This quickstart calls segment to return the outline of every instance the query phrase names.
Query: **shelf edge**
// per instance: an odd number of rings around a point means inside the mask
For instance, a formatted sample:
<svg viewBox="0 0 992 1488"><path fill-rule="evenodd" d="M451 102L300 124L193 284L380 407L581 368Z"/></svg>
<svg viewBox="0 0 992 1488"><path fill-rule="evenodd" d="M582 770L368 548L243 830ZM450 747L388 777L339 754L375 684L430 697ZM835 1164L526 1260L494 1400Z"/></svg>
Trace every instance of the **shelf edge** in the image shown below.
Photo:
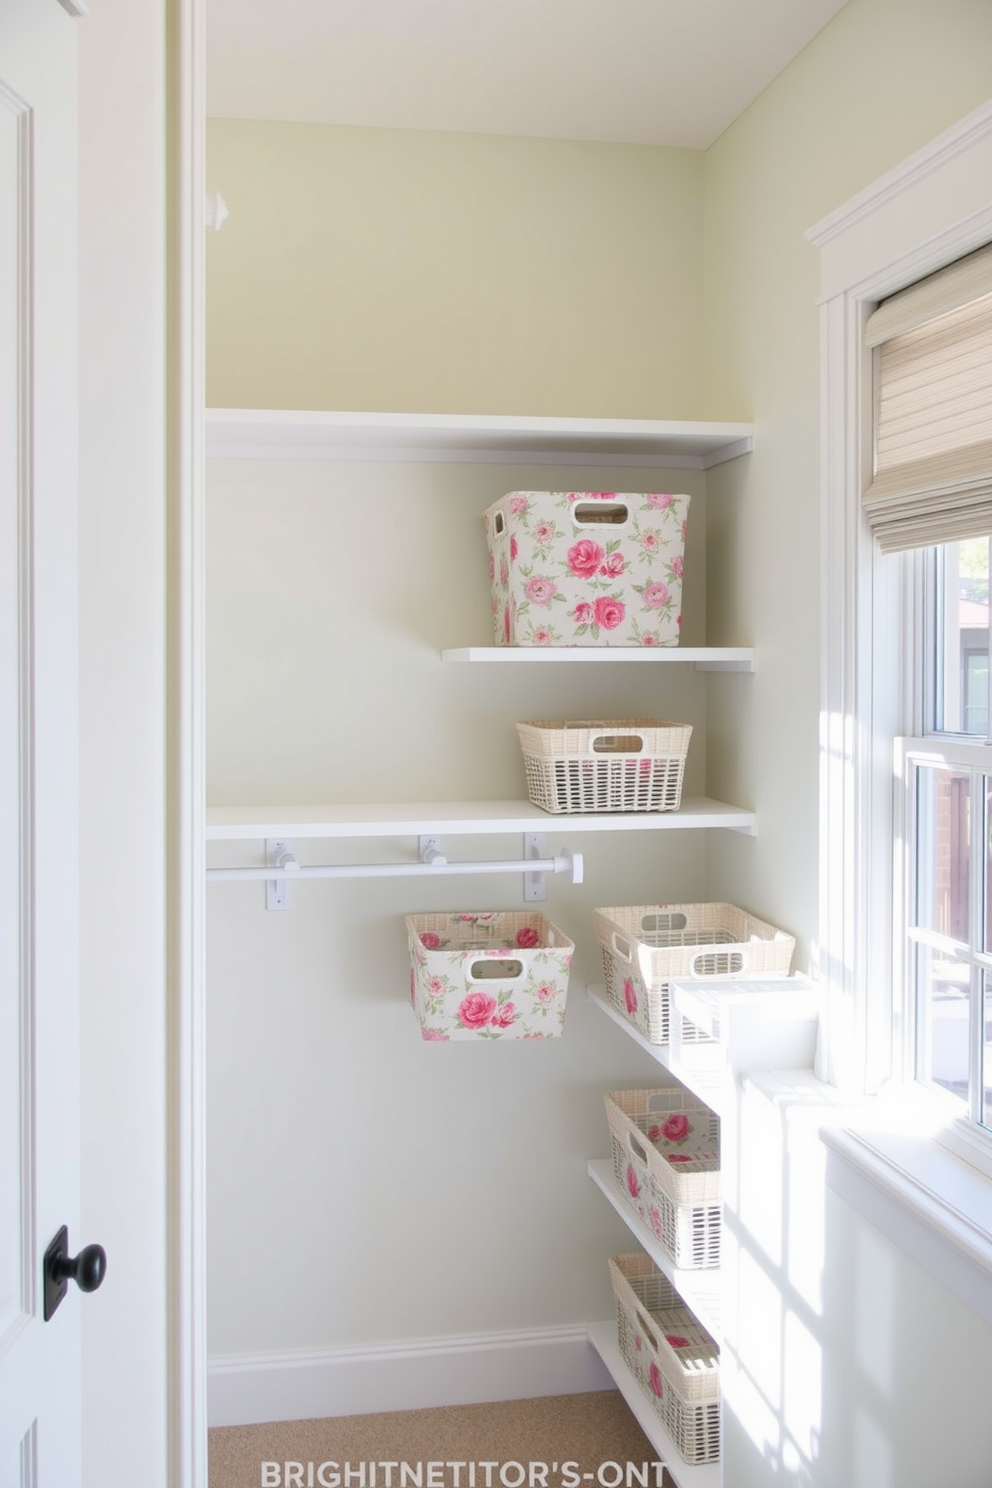
<svg viewBox="0 0 992 1488"><path fill-rule="evenodd" d="M598 662L690 665L699 670L755 672L754 648L736 647L526 647L469 646L443 649L440 654L443 662L479 664L497 663L556 664Z"/></svg>
<svg viewBox="0 0 992 1488"><path fill-rule="evenodd" d="M705 1327L719 1348L722 1342L722 1324L699 1290L700 1282L704 1281L719 1294L721 1283L721 1272L719 1267L690 1270L677 1267L663 1249L655 1236L618 1192L613 1179L612 1159L590 1159L587 1163L587 1173L623 1221L640 1247L646 1252L675 1288L698 1321Z"/></svg>
<svg viewBox="0 0 992 1488"><path fill-rule="evenodd" d="M690 1069L675 1063L670 1056L668 1045L652 1044L620 1011L613 1007L607 999L604 984L588 984L586 988L587 999L591 1002L658 1063L672 1074L675 1079L719 1116L721 1115L722 1096L725 1088L721 1078L708 1072Z"/></svg>
<svg viewBox="0 0 992 1488"><path fill-rule="evenodd" d="M727 421L553 418L526 416L369 412L324 410L230 409L209 408L205 414L207 458L227 458L449 461L704 469L749 452L753 445L753 424Z"/></svg>
<svg viewBox="0 0 992 1488"><path fill-rule="evenodd" d="M587 1330L590 1343L596 1350L666 1470L680 1488L722 1488L722 1466L720 1461L695 1467L686 1463L647 1400L623 1359L616 1336L616 1321L590 1322Z"/></svg>
<svg viewBox="0 0 992 1488"><path fill-rule="evenodd" d="M277 837L326 839L406 837L425 835L492 835L540 831L549 834L587 832L701 830L729 829L751 836L756 835L756 816L752 811L704 797L686 798L678 811L646 813L558 814L544 812L527 801L357 804L353 806L316 805L207 808L206 840L260 840Z"/></svg>

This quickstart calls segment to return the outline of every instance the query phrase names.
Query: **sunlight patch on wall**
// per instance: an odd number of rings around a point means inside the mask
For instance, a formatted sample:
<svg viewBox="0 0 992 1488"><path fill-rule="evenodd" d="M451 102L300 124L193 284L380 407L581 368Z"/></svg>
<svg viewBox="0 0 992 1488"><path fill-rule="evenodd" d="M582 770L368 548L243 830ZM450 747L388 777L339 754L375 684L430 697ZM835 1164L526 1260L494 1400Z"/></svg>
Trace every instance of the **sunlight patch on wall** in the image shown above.
<svg viewBox="0 0 992 1488"><path fill-rule="evenodd" d="M853 1269L858 1296L858 1303L855 1313L857 1363L864 1376L887 1400L894 1396L896 1364L892 1343L899 1335L894 1291L895 1279L889 1246L881 1234L866 1226L859 1228L857 1236L856 1263Z"/></svg>
<svg viewBox="0 0 992 1488"><path fill-rule="evenodd" d="M815 1459L822 1422L823 1364L821 1343L792 1311L786 1313L784 1335L784 1357L788 1362L783 1385L784 1402L783 1417L786 1430L805 1462Z"/></svg>
<svg viewBox="0 0 992 1488"><path fill-rule="evenodd" d="M747 1340L746 1368L748 1374L772 1409L777 1413L782 1407L782 1297L780 1289L754 1256L742 1249L739 1262L739 1341Z"/></svg>

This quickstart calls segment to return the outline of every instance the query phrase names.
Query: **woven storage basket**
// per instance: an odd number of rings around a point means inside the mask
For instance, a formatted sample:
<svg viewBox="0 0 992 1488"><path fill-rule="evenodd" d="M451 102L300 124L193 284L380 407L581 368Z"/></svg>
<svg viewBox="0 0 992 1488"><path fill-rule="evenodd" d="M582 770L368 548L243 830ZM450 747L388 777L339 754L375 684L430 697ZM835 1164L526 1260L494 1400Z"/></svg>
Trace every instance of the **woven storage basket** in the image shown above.
<svg viewBox="0 0 992 1488"><path fill-rule="evenodd" d="M514 491L487 508L483 517L487 536L494 636L497 646L676 646L680 640L684 549L690 496L654 493Z"/></svg>
<svg viewBox="0 0 992 1488"><path fill-rule="evenodd" d="M707 1106L685 1091L670 1088L613 1092L604 1097L611 1137L616 1187L654 1233L677 1267L690 1269L717 1266L720 1261L721 1216L719 1154L719 1119Z"/></svg>
<svg viewBox="0 0 992 1488"><path fill-rule="evenodd" d="M795 938L733 905L724 903L701 903L596 909L596 919L609 1001L653 1043L668 1044L670 1035L669 982L674 979L789 975L795 944ZM683 1028L684 1040L702 1039L706 1036L690 1024Z"/></svg>
<svg viewBox="0 0 992 1488"><path fill-rule="evenodd" d="M693 1465L717 1460L720 1450L720 1410L719 1349L707 1331L700 1325L669 1281L645 1253L611 1256L609 1266L617 1310L619 1347L623 1357L685 1461Z"/></svg>
<svg viewBox="0 0 992 1488"><path fill-rule="evenodd" d="M685 763L692 730L691 726L643 719L563 721L532 721L517 724L529 796L534 804L551 813L666 811L679 808Z"/></svg>
<svg viewBox="0 0 992 1488"><path fill-rule="evenodd" d="M410 915L405 920L411 961L410 998L425 1040L434 1041L550 1037L561 1035L574 943L544 915L531 912L470 912Z"/></svg>

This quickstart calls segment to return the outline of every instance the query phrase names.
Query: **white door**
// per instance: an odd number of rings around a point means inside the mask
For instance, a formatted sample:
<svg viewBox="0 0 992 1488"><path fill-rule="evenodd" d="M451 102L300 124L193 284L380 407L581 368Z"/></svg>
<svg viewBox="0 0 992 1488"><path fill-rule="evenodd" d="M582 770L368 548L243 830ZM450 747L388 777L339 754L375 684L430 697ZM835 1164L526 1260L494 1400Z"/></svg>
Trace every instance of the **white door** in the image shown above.
<svg viewBox="0 0 992 1488"><path fill-rule="evenodd" d="M71 1286L55 1315L45 1323L42 1260L50 1239L67 1224L70 1253L78 1252L78 1039L76 533L76 24L56 0L0 0L0 1488L76 1488L80 1481L79 1308L100 1304Z"/></svg>

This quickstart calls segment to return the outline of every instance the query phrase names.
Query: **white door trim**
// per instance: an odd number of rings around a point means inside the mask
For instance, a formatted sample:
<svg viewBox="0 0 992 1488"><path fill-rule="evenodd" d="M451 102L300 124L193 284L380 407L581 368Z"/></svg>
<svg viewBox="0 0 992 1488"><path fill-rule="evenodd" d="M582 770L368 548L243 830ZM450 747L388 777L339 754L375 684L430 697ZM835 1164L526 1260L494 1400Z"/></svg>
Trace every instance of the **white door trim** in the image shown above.
<svg viewBox="0 0 992 1488"><path fill-rule="evenodd" d="M204 625L203 621L204 405L205 0L167 0L168 50L171 72L168 100L169 199L167 208L169 261L167 419L168 621L168 915L170 1204L171 1318L170 1482L178 1488L207 1488L207 1452L205 1083L204 854Z"/></svg>

